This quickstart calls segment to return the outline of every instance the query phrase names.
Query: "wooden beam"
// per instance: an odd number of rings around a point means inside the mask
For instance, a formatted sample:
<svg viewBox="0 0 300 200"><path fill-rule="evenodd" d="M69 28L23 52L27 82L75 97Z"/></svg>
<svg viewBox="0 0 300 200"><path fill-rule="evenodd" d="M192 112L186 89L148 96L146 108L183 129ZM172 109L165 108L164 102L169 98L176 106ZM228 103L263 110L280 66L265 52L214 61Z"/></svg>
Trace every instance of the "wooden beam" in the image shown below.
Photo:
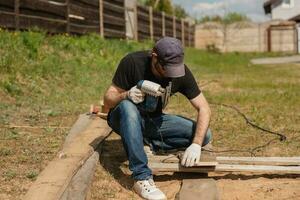
<svg viewBox="0 0 300 200"><path fill-rule="evenodd" d="M60 199L73 177L90 156L93 154L94 150L99 144L103 140L104 140L111 130L107 125L106 121L101 119L97 117L88 125L87 129L83 131L66 144L61 152L58 157L54 158L40 174L35 182L32 184L24 198L26 200L39 200L42 194L44 200L53 200Z"/></svg>
<svg viewBox="0 0 300 200"><path fill-rule="evenodd" d="M217 164L215 171L220 172L253 172L262 173L275 174L279 173L286 174L300 174L300 166L277 166L257 165L233 165L223 164L219 164L218 166Z"/></svg>
<svg viewBox="0 0 300 200"><path fill-rule="evenodd" d="M103 0L99 0L99 28L100 36L103 37L104 37L104 33L103 18Z"/></svg>
<svg viewBox="0 0 300 200"><path fill-rule="evenodd" d="M138 7L137 2L134 7L134 22L135 26L133 27L135 27L134 31L135 33L134 32L135 38L135 40L138 41L139 40L138 29Z"/></svg>
<svg viewBox="0 0 300 200"><path fill-rule="evenodd" d="M176 163L161 163L149 162L148 165L151 170L155 173L160 172L190 172L201 173L205 173L215 171L215 167L214 166L208 167L210 166L192 167L184 167L180 165L182 164Z"/></svg>
<svg viewBox="0 0 300 200"><path fill-rule="evenodd" d="M67 24L66 25L66 32L69 33L70 31L70 15L69 17L70 13L70 0L66 0L66 19L65 19Z"/></svg>
<svg viewBox="0 0 300 200"><path fill-rule="evenodd" d="M166 34L165 27L165 12L162 12L162 35L164 38Z"/></svg>
<svg viewBox="0 0 300 200"><path fill-rule="evenodd" d="M185 32L184 19L181 18L181 41L183 46L185 46Z"/></svg>
<svg viewBox="0 0 300 200"><path fill-rule="evenodd" d="M173 37L176 38L176 16L173 16Z"/></svg>
<svg viewBox="0 0 300 200"><path fill-rule="evenodd" d="M220 163L221 164L242 164L259 165L263 165L282 166L291 166L289 165L299 166L300 164L300 157L216 157L216 161Z"/></svg>
<svg viewBox="0 0 300 200"><path fill-rule="evenodd" d="M182 166L178 163L149 163L149 167L155 172L192 172L205 173L214 171L215 172L247 172L262 173L275 174L279 173L284 174L300 174L300 166L278 166L256 165L237 165L219 164L214 167L201 166L193 167L184 167Z"/></svg>
<svg viewBox="0 0 300 200"><path fill-rule="evenodd" d="M149 27L150 31L149 29L150 33L150 38L152 42L153 40L153 9L150 5L149 7Z"/></svg>

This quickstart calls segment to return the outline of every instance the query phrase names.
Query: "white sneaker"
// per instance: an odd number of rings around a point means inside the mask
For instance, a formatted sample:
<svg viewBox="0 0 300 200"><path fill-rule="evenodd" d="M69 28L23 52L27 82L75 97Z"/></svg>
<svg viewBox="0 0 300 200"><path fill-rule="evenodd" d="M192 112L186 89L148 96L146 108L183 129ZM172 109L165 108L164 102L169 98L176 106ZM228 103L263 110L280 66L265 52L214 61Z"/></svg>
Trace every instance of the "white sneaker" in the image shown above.
<svg viewBox="0 0 300 200"><path fill-rule="evenodd" d="M142 197L148 200L165 200L166 198L165 194L158 188L156 186L153 180L154 179L147 179L149 180L145 180L137 181L135 182L133 188L136 193Z"/></svg>

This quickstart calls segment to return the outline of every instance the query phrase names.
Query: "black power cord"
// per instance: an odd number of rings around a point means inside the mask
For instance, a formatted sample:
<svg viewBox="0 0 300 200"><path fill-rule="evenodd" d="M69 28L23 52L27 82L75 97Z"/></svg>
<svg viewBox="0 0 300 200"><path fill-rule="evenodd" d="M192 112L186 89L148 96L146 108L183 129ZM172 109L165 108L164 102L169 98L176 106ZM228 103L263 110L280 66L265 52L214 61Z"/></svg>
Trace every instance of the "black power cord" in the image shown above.
<svg viewBox="0 0 300 200"><path fill-rule="evenodd" d="M251 154L251 156L255 156L255 152L270 145L273 142L277 140L281 141L282 142L286 141L287 137L282 133L277 132L269 130L260 126L259 126L253 122L243 113L236 107L235 106L219 103L209 103L212 105L221 106L229 108L235 110L239 115L243 117L247 124L248 124L254 128L258 129L269 134L275 135L280 138L274 138L267 142L266 144L255 147L249 150L238 150L232 149L221 151L207 150L205 151L216 153L236 152L246 152Z"/></svg>

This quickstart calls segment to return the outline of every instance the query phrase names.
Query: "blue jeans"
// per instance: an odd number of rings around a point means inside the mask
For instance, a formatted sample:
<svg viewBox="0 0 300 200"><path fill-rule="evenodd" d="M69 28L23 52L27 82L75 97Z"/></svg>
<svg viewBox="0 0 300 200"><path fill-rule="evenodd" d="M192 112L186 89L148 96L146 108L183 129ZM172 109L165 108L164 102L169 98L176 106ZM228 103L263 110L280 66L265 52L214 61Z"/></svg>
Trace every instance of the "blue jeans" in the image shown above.
<svg viewBox="0 0 300 200"><path fill-rule="evenodd" d="M144 141L148 141L153 151L164 150L169 150L188 147L192 142L196 127L196 122L186 118L174 115L163 114L156 117L148 117L142 115L135 104L128 100L123 100L112 110L110 112L108 118L108 124L113 130L121 136L124 148L126 152L129 162L129 168L133 173L132 175L135 180L144 180L152 177L152 173L148 166L148 160L144 150ZM206 145L211 139L212 135L209 129L204 140L203 145Z"/></svg>

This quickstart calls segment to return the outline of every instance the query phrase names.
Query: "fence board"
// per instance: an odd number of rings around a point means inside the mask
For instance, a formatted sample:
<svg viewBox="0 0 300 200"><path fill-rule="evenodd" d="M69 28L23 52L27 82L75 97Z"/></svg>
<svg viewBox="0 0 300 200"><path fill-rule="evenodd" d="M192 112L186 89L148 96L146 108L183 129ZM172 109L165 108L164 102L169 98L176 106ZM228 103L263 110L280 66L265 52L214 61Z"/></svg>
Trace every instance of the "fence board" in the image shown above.
<svg viewBox="0 0 300 200"><path fill-rule="evenodd" d="M99 0L70 0L70 3L79 5L80 6L92 8L97 8L99 5Z"/></svg>
<svg viewBox="0 0 300 200"><path fill-rule="evenodd" d="M14 1L12 0L8 1L4 0L0 0L0 11L13 12L14 12Z"/></svg>
<svg viewBox="0 0 300 200"><path fill-rule="evenodd" d="M104 23L115 25L123 27L125 23L125 19L123 17L123 19L113 16L105 14L104 15Z"/></svg>
<svg viewBox="0 0 300 200"><path fill-rule="evenodd" d="M99 8L100 10L99 0L20 0L20 29L26 29L34 27L32 26L37 26L49 32L54 33L68 32L80 34L84 34L90 32L100 32L100 16L103 16L103 27L104 37L126 38L126 26L124 0L103 0L103 13L100 15ZM142 40L151 38L150 27L150 20L149 7L137 5L136 13L138 38ZM0 0L0 26L10 28L16 28L16 20L17 18L14 12L14 0ZM153 39L157 40L163 36L163 30L162 13L157 11L153 11L153 27ZM165 15L165 26L164 30L166 36L174 36L173 16ZM181 34L180 25L175 27L177 37L178 36L180 40ZM186 33L190 32L185 33L185 42L191 40L192 36ZM177 19L177 24L181 21Z"/></svg>
<svg viewBox="0 0 300 200"><path fill-rule="evenodd" d="M123 18L124 16L125 9L124 6L122 7L118 5L115 5L106 1L103 1L104 11L104 13L110 13L111 15L118 16Z"/></svg>
<svg viewBox="0 0 300 200"><path fill-rule="evenodd" d="M92 9L88 7L84 7L71 3L70 6L70 14L83 17L84 18L88 21L89 20L94 21L96 23L99 19L99 13L98 9L94 8Z"/></svg>
<svg viewBox="0 0 300 200"><path fill-rule="evenodd" d="M185 46L190 46L189 43L189 26L188 22L184 22L184 36Z"/></svg>
<svg viewBox="0 0 300 200"><path fill-rule="evenodd" d="M64 19L65 17L66 11L66 7L64 6L51 4L47 2L43 1L35 0L21 0L20 3L20 13L23 14L28 14L36 16L40 16L58 19Z"/></svg>
<svg viewBox="0 0 300 200"><path fill-rule="evenodd" d="M165 15L165 30L166 36L172 37L173 35L173 17L168 15Z"/></svg>
<svg viewBox="0 0 300 200"><path fill-rule="evenodd" d="M15 17L13 13L6 12L2 11L0 11L0 24L2 27L9 28L15 28Z"/></svg>
<svg viewBox="0 0 300 200"><path fill-rule="evenodd" d="M83 34L92 33L90 32L99 33L99 26L94 26L82 25L70 23L70 33Z"/></svg>
<svg viewBox="0 0 300 200"><path fill-rule="evenodd" d="M105 37L110 38L125 38L125 35L123 31L114 30L114 29L105 28L104 31L104 33Z"/></svg>
<svg viewBox="0 0 300 200"><path fill-rule="evenodd" d="M66 21L62 20L53 20L55 19L50 20L46 18L41 17L33 16L20 15L19 22L20 22L19 25L20 29L29 29L35 27L42 29L51 33L61 33L65 32L66 28Z"/></svg>

